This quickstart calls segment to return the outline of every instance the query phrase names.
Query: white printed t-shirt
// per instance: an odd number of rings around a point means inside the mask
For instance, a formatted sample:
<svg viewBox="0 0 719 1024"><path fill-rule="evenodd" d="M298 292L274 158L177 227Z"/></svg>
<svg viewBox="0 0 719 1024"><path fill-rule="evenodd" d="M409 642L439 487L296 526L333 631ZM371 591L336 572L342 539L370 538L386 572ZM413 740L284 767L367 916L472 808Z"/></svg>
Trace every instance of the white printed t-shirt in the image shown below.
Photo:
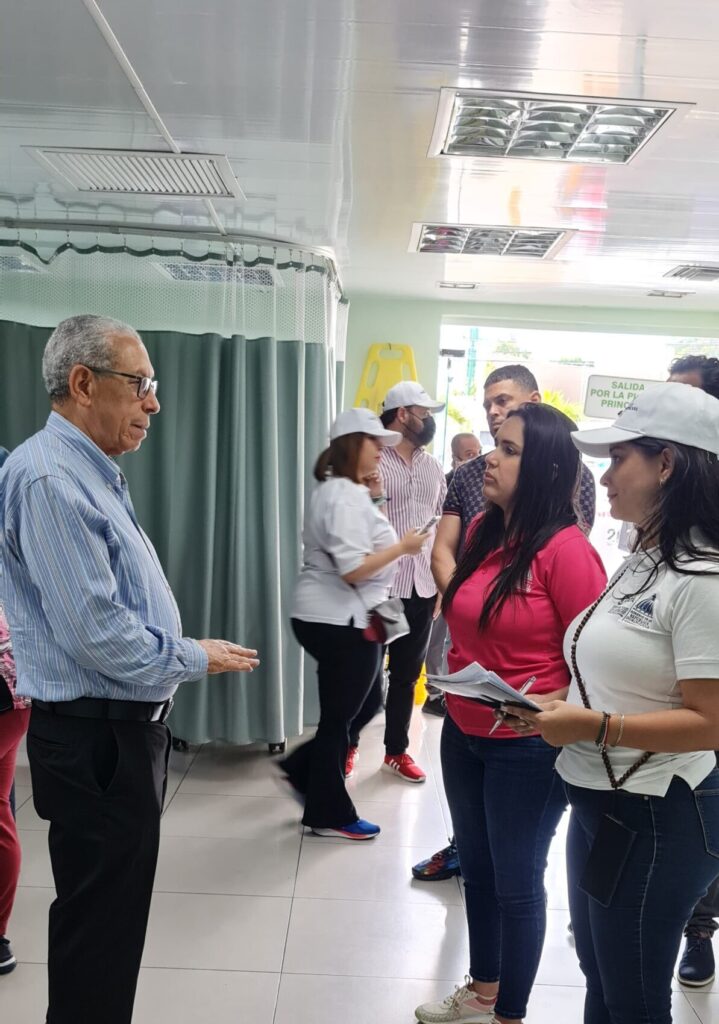
<svg viewBox="0 0 719 1024"><path fill-rule="evenodd" d="M341 578L356 570L368 555L397 543L397 536L391 524L373 503L366 487L345 478L329 478L318 485L312 495L303 533L303 564L295 592L291 616L300 620L364 628L368 622L367 612L389 596L397 561L390 564L352 587Z"/></svg>
<svg viewBox="0 0 719 1024"><path fill-rule="evenodd" d="M652 562L650 553L635 553L626 561L627 570L619 580L621 569L613 577L614 585L590 618L577 644L577 663L593 710L629 715L683 707L679 681L693 679L719 679L719 563L692 563L692 568L701 569L712 575L688 576L670 570L663 564L647 588L637 593L650 577ZM715 768L716 760L712 750L681 753L656 753L624 783L622 790L648 795L665 795L675 775L681 777L693 789ZM598 747L592 742L583 741L565 746L555 763L560 776L571 785L597 790L611 789ZM617 779L641 756L642 751L620 746L606 748ZM583 612L569 625L564 642L564 655L571 668L570 648ZM574 705L583 703L573 676L567 700Z"/></svg>

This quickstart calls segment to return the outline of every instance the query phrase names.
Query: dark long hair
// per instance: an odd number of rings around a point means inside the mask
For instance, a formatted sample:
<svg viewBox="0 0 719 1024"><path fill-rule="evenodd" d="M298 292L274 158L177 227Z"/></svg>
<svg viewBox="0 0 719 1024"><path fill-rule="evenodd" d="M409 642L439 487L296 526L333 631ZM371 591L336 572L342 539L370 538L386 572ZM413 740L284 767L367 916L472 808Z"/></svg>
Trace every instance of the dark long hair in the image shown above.
<svg viewBox="0 0 719 1024"><path fill-rule="evenodd" d="M319 456L314 467L314 478L323 483L329 476L338 477L345 477L358 484L358 469L360 453L364 441L367 436L364 432L357 432L350 434L344 435L331 441L329 446Z"/></svg>
<svg viewBox="0 0 719 1024"><path fill-rule="evenodd" d="M642 438L628 443L648 459L658 456L666 448L673 454L673 470L659 491L654 506L646 522L638 525L633 550L639 550L645 542L656 542L656 548L649 554L654 563L653 569L638 593L642 592L652 584L662 563L682 575L704 575L708 569L692 569L687 564L699 560L716 563L719 573L719 461L713 453L677 443L652 438Z"/></svg>
<svg viewBox="0 0 719 1024"><path fill-rule="evenodd" d="M569 433L577 427L567 416L550 406L540 403L526 403L508 415L521 418L524 428L524 440L514 505L509 522L505 528L503 509L488 502L486 513L464 550L443 599L443 610L448 610L460 586L473 575L490 554L500 548L504 548L504 564L486 597L478 621L479 630L487 629L506 601L524 591L528 581L530 566L535 556L557 532L577 522L574 499L580 472L580 457Z"/></svg>

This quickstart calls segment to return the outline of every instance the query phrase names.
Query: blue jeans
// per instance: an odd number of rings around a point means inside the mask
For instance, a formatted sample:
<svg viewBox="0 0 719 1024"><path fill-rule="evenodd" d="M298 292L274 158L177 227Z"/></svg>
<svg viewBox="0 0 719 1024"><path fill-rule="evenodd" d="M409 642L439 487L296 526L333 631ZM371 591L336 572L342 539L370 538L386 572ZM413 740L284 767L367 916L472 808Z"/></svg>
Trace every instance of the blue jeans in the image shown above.
<svg viewBox="0 0 719 1024"><path fill-rule="evenodd" d="M597 791L566 785L566 791L572 808L567 847L570 909L578 956L587 984L584 1024L671 1024L671 978L685 925L696 903L719 872L719 770L714 769L693 792L684 781L675 776L665 797L645 796L623 792ZM637 834L610 906L606 908L580 890L578 885L601 818L610 813Z"/></svg>
<svg viewBox="0 0 719 1024"><path fill-rule="evenodd" d="M549 845L566 806L562 783L553 770L557 752L538 737L495 739L465 735L448 715L443 726L441 753L444 783L454 828L465 889L470 951L470 974L475 981L500 983L495 1013L511 1019L523 1019L540 960L546 928L546 897L544 879Z"/></svg>

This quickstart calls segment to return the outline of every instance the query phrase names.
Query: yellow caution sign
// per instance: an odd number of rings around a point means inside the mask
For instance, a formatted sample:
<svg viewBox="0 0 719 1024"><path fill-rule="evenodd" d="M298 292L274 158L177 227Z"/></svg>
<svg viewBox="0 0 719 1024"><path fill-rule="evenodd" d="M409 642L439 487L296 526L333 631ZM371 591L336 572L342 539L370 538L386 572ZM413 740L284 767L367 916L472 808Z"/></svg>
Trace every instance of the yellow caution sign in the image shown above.
<svg viewBox="0 0 719 1024"><path fill-rule="evenodd" d="M382 403L387 392L392 386L404 380L417 380L416 364L413 350L410 345L387 343L370 345L354 404L355 406L369 408L376 413L380 413Z"/></svg>

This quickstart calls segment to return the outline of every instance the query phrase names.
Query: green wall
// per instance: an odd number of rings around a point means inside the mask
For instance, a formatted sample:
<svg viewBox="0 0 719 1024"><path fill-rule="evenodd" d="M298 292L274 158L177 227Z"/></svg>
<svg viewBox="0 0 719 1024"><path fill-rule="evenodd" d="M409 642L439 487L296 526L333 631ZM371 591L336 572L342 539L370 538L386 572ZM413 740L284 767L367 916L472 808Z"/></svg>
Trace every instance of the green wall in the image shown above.
<svg viewBox="0 0 719 1024"><path fill-rule="evenodd" d="M368 348L372 343L393 342L413 345L419 380L431 393L436 385L440 334L443 318L465 319L486 325L596 332L654 334L695 337L719 337L719 313L658 309L645 310L597 307L534 306L423 300L366 293L356 293L349 296L350 302L345 370L344 407L353 405Z"/></svg>

